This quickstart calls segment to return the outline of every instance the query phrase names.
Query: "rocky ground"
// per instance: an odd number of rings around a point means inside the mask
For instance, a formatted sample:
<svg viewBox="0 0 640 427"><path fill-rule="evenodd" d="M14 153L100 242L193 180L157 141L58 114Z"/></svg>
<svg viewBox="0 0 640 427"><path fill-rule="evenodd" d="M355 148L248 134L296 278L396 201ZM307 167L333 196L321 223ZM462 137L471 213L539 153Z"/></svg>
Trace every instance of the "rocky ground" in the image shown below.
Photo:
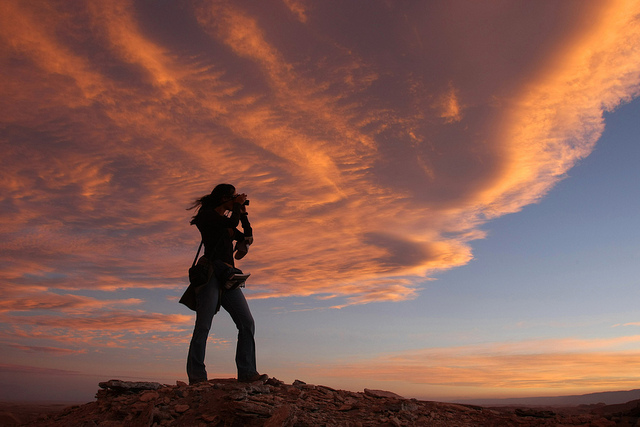
<svg viewBox="0 0 640 427"><path fill-rule="evenodd" d="M5 410L0 417L0 425L75 426L132 426L263 426L267 427L294 426L572 426L640 426L640 400L621 405L595 405L566 408L494 408L407 399L387 391L365 389L363 393L337 390L325 386L306 384L298 380L289 385L271 377L266 383L259 382L247 384L230 379L217 379L191 386L179 381L174 385L164 385L157 383L112 380L102 383L94 401L86 404L68 407L58 412L30 414L31 419L19 418L26 415Z"/></svg>

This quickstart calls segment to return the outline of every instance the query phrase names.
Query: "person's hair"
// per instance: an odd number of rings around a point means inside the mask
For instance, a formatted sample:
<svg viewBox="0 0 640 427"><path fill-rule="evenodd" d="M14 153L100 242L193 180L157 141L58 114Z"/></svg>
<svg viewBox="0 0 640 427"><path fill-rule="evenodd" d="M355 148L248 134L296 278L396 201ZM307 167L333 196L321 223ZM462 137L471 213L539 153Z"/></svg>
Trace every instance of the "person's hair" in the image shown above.
<svg viewBox="0 0 640 427"><path fill-rule="evenodd" d="M191 210L197 208L196 214L192 218L190 224L194 224L194 222L199 213L201 208L215 208L225 202L225 198L229 198L235 194L235 188L232 184L218 184L211 192L211 193L195 200L192 206L186 209Z"/></svg>

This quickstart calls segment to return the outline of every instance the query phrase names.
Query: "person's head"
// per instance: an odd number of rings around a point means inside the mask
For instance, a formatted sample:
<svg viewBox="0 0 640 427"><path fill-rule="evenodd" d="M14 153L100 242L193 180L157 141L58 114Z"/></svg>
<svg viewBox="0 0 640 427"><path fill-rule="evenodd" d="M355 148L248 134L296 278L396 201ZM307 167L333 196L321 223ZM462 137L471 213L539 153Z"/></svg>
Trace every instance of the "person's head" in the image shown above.
<svg viewBox="0 0 640 427"><path fill-rule="evenodd" d="M235 188L232 184L219 184L212 190L210 194L204 196L196 200L192 206L187 209L190 210L196 208L198 209L195 216L192 219L191 223L193 224L195 219L200 211L201 208L210 208L214 209L220 206L229 205L225 207L230 211L233 207L233 203L235 192Z"/></svg>
<svg viewBox="0 0 640 427"><path fill-rule="evenodd" d="M211 202L213 203L213 207L217 207L221 205L231 203L231 208L232 206L233 197L236 191L234 186L230 184L222 184L218 184L212 191L209 196L212 198Z"/></svg>

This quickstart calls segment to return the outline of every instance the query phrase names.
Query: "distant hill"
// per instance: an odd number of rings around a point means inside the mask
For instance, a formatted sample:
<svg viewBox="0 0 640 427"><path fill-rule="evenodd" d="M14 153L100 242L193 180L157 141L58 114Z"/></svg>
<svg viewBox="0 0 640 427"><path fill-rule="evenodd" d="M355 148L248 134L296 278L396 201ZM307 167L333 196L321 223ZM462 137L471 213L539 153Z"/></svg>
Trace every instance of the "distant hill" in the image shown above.
<svg viewBox="0 0 640 427"><path fill-rule="evenodd" d="M640 388L626 391L615 391L592 393L581 395L542 397L511 398L501 399L481 399L457 400L458 403L472 404L486 406L490 405L503 406L525 405L538 406L565 406L588 405L602 403L609 405L625 403L634 400L640 399Z"/></svg>

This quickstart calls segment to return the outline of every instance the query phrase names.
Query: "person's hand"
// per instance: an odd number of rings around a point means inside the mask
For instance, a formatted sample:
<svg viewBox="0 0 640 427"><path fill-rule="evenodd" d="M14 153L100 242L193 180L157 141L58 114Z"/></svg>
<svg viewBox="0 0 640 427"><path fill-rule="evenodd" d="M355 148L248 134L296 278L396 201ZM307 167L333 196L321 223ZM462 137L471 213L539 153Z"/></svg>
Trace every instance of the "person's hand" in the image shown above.
<svg viewBox="0 0 640 427"><path fill-rule="evenodd" d="M244 204L247 199L247 195L243 193L242 194L238 194L234 199L234 203L240 203L243 207L244 205Z"/></svg>

